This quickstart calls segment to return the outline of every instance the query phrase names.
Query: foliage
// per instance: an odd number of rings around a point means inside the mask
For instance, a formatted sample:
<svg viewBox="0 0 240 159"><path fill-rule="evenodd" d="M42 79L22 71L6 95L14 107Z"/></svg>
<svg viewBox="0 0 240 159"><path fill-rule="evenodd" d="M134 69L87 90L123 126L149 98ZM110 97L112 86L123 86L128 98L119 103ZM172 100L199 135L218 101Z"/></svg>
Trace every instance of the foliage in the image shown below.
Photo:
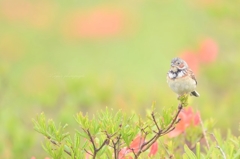
<svg viewBox="0 0 240 159"><path fill-rule="evenodd" d="M52 120L46 120L45 115L42 113L33 120L35 130L46 137L46 141L42 148L54 159L65 158L79 159L90 158L100 158L105 159L109 158L120 159L133 159L150 157L181 158L181 155L185 159L210 159L219 158L228 159L226 158L236 159L240 157L240 137L235 137L229 130L226 139L224 139L219 130L213 129L214 125L214 121L210 120L203 123L199 113L194 113L191 107L183 108L183 104L180 103L177 111L172 108L164 109L161 114L158 114L154 108L156 104L153 104L151 112L147 114L147 118L143 119L133 114L130 116L120 110L115 113L108 108L97 113L90 118L88 114L83 115L81 111L74 117L79 126L75 131L73 137L67 132L65 132L67 125L60 125L56 126ZM180 101L186 103L188 96L183 96Z"/></svg>
<svg viewBox="0 0 240 159"><path fill-rule="evenodd" d="M205 146L204 148L204 152L201 152L200 144L199 141L196 145L195 150L191 149L186 145L184 145L184 150L185 152L183 156L183 159L213 159L217 158L230 159L239 159L240 157L240 137L235 137L234 134L233 136L229 130L226 139L225 139L220 135L219 130L214 130L214 132L208 135L210 139L211 136L210 144L209 147Z"/></svg>
<svg viewBox="0 0 240 159"><path fill-rule="evenodd" d="M136 159L151 147L151 150L149 156L155 155L157 151L157 142L158 138L165 135L174 130L175 126L179 121L178 116L183 107L180 103L178 109L176 112L172 109L165 111L163 121L154 109L154 105L151 113L145 121L139 117L138 118L134 115L129 117L124 112L120 111L114 113L106 107L106 111L100 111L96 116L94 115L90 120L88 114L84 115L80 112L74 117L81 129L76 129L73 139L71 137L69 133L65 133L64 130L67 125L62 126L60 123L57 127L52 120L46 120L44 113L41 114L33 121L35 130L46 137L47 141L43 147L45 151L47 151L50 156L56 159L61 158L67 154L71 158L85 158L88 156L92 156L92 158L110 158L114 157L116 159L127 157L133 157ZM174 111L176 115L173 115Z"/></svg>

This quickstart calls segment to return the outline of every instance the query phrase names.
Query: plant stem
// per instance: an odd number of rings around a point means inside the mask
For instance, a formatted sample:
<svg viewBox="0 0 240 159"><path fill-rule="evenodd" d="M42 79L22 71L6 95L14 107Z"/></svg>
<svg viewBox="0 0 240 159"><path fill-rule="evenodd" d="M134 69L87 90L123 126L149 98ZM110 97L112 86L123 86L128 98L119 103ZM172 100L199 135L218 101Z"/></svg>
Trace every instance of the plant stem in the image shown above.
<svg viewBox="0 0 240 159"><path fill-rule="evenodd" d="M52 144L57 145L55 146L60 146L58 143L50 138L48 138ZM72 156L71 152L70 152L65 149L64 148L64 152L68 154L70 156Z"/></svg>
<svg viewBox="0 0 240 159"><path fill-rule="evenodd" d="M220 147L218 142L214 134L212 132L211 134L216 142L217 146L215 147L218 148L222 155L224 159L226 159L226 155L221 147Z"/></svg>
<svg viewBox="0 0 240 159"><path fill-rule="evenodd" d="M202 121L201 116L199 116L201 128L202 128L203 136L204 139L206 143L208 150L210 148L209 143L207 139L206 131L205 130L204 125Z"/></svg>

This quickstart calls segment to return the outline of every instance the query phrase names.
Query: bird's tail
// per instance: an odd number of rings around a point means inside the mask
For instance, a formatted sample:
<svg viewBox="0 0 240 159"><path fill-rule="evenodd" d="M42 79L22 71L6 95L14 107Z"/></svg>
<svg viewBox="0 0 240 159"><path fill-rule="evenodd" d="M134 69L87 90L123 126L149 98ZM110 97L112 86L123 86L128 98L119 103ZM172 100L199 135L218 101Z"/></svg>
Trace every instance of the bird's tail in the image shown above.
<svg viewBox="0 0 240 159"><path fill-rule="evenodd" d="M197 91L194 91L189 94L196 97L197 97L201 96L200 95Z"/></svg>

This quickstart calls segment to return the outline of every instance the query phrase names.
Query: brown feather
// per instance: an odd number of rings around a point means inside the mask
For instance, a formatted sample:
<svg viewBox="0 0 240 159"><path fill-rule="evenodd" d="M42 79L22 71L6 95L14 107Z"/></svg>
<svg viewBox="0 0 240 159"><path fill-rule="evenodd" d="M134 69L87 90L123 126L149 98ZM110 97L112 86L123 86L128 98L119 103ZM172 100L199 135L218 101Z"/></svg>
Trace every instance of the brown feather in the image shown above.
<svg viewBox="0 0 240 159"><path fill-rule="evenodd" d="M197 81L193 72L191 69L188 69L188 72L191 78L195 80L197 86Z"/></svg>

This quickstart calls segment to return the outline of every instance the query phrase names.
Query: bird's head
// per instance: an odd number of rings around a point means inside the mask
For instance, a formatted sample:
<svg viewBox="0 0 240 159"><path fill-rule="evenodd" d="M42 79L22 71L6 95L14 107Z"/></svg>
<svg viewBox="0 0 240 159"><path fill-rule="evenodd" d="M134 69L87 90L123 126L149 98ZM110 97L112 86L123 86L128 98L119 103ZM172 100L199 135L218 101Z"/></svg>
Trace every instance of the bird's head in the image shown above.
<svg viewBox="0 0 240 159"><path fill-rule="evenodd" d="M188 67L187 63L183 60L177 57L175 58L173 58L171 62L171 70L175 72L177 72L179 70L183 70L188 68Z"/></svg>

